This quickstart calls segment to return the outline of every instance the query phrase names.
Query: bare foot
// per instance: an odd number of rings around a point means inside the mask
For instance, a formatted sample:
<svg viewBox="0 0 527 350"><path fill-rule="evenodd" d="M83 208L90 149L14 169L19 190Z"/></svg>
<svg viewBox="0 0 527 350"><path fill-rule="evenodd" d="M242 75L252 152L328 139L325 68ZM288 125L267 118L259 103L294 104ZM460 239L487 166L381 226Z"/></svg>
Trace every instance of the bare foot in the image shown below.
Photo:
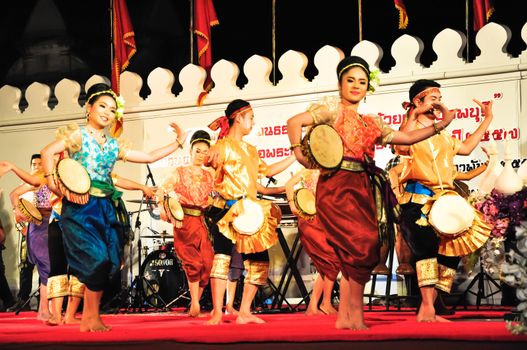
<svg viewBox="0 0 527 350"><path fill-rule="evenodd" d="M200 304L198 303L194 304L193 302L190 307L189 313L188 313L190 317L198 317L200 314Z"/></svg>
<svg viewBox="0 0 527 350"><path fill-rule="evenodd" d="M329 305L321 304L320 309L321 312L327 315L334 315L338 313L336 309L330 303Z"/></svg>
<svg viewBox="0 0 527 350"><path fill-rule="evenodd" d="M236 321L237 324L247 324L251 323L262 324L266 322L262 319L252 314L243 313L239 312Z"/></svg>
<svg viewBox="0 0 527 350"><path fill-rule="evenodd" d="M366 324L360 321L356 322L352 322L351 320L341 320L337 319L335 326L338 329L342 329L361 330L365 330L369 329L366 325Z"/></svg>
<svg viewBox="0 0 527 350"><path fill-rule="evenodd" d="M418 313L416 318L417 322L437 322L434 306L425 306L421 305L421 306Z"/></svg>
<svg viewBox="0 0 527 350"><path fill-rule="evenodd" d="M64 319L64 324L79 324L81 323L81 319L79 318L73 317L75 316L71 317L66 316Z"/></svg>
<svg viewBox="0 0 527 350"><path fill-rule="evenodd" d="M49 312L41 311L39 309L37 316L37 320L40 320L46 322L51 318L51 314Z"/></svg>
<svg viewBox="0 0 527 350"><path fill-rule="evenodd" d="M106 332L111 330L111 327L105 325L100 317L93 317L95 318L85 319L81 320L80 327L80 331L83 332Z"/></svg>
<svg viewBox="0 0 527 350"><path fill-rule="evenodd" d="M218 312L217 313L214 309L211 313L211 319L209 319L206 323L205 321L205 325L218 325L222 323L222 311Z"/></svg>
<svg viewBox="0 0 527 350"><path fill-rule="evenodd" d="M231 314L229 315L238 315L238 311L232 306L231 305L227 305L225 310L225 314L227 315Z"/></svg>
<svg viewBox="0 0 527 350"><path fill-rule="evenodd" d="M443 317L439 316L436 315L435 317L437 322L453 322Z"/></svg>
<svg viewBox="0 0 527 350"><path fill-rule="evenodd" d="M49 319L45 321L46 324L50 326L57 326L62 325L64 324L64 320L60 317L55 317L57 316L52 315Z"/></svg>
<svg viewBox="0 0 527 350"><path fill-rule="evenodd" d="M312 316L319 315L324 312L319 310L315 308L312 308L308 307L305 312L306 317L307 316Z"/></svg>

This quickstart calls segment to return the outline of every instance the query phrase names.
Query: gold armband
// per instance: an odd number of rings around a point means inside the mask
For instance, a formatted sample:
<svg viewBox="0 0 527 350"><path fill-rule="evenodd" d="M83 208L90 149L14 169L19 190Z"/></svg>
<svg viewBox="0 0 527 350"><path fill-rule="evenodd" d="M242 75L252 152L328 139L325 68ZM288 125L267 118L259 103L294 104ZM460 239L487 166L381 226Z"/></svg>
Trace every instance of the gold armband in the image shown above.
<svg viewBox="0 0 527 350"><path fill-rule="evenodd" d="M291 150L292 150L297 147L302 147L302 144L298 143L293 143L295 144L290 144L292 145L288 148Z"/></svg>

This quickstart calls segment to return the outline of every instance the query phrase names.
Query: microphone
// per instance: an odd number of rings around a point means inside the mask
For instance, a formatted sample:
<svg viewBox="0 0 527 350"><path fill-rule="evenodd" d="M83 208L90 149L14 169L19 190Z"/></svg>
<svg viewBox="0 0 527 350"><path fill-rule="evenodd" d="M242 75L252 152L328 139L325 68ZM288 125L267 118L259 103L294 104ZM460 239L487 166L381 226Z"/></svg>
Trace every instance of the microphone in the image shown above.
<svg viewBox="0 0 527 350"><path fill-rule="evenodd" d="M273 183L275 185L277 184L277 180L272 176L270 177L268 177L268 183Z"/></svg>

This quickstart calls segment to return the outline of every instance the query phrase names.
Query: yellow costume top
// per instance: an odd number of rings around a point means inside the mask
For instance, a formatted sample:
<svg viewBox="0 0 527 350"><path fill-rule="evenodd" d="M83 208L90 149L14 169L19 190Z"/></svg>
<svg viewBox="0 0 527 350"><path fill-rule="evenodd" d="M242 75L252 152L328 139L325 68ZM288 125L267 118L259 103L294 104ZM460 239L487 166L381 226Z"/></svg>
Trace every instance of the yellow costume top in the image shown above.
<svg viewBox="0 0 527 350"><path fill-rule="evenodd" d="M238 199L242 197L247 197L251 199L256 199L257 195L257 180L266 175L268 169L267 165L259 156L256 147L244 141L239 141L229 138L225 138L218 141L213 147L219 150L219 155L218 164L215 170L214 181L214 190L226 200L234 199Z"/></svg>

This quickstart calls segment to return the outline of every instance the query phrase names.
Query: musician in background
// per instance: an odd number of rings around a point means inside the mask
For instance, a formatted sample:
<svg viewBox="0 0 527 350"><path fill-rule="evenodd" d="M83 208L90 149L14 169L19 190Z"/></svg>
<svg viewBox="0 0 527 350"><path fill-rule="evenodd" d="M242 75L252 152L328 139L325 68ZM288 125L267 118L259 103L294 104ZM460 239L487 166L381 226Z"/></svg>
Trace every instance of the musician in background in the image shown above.
<svg viewBox="0 0 527 350"><path fill-rule="evenodd" d="M358 107L368 91L374 92L377 72L371 72L368 63L358 56L348 56L339 62L337 69L338 85L340 97L327 98L310 106L308 110L293 117L288 120L288 134L294 154L301 164L307 167L311 167L310 161L302 152L301 140L303 127L321 123L328 124L334 127L342 139L344 150L343 160L339 169L330 176L321 176L317 185L317 214L321 224L328 233L328 240L335 250L340 260L340 269L343 276L340 281L340 300L336 328L361 330L367 328L364 322L363 311L364 284L369 281L371 272L379 260L379 237L383 240L387 238L393 228L394 215L391 209L396 201L385 178L384 171L376 167L373 162L375 144L411 144L422 140L445 128L453 118L453 113L447 114L442 121L423 129L408 133L392 130L379 116L359 114ZM386 200L382 204L381 193L390 194ZM373 179L378 185L372 187ZM383 190L379 192L379 186L383 186ZM372 188L376 191L375 198Z"/></svg>
<svg viewBox="0 0 527 350"><path fill-rule="evenodd" d="M28 259L26 238L27 234L27 227L25 223L17 225L20 235L19 240L19 252L18 252L20 261L19 266L19 290L17 294L17 302L6 310L9 312L14 312L22 310L30 310L30 304L28 300L32 291L34 264ZM30 160L31 174L19 168L13 163L6 161L0 161L0 177L8 172L12 172L26 183L28 183L34 186L39 186L42 180L43 179L36 174L41 162L40 154L33 154Z"/></svg>
<svg viewBox="0 0 527 350"><path fill-rule="evenodd" d="M5 248L4 244L6 239L7 223L8 216L4 213L1 205L2 201L0 199L0 298L3 303L1 311L13 306L15 302L6 278L5 275L5 266L3 261L2 252ZM0 198L2 198L4 189L0 188ZM4 226L6 227L4 230Z"/></svg>
<svg viewBox="0 0 527 350"><path fill-rule="evenodd" d="M402 172L399 182L406 185L399 201L402 207L401 226L404 237L411 249L416 263L417 278L422 301L417 317L417 322L432 322L445 320L437 315L434 304L439 289L449 294L460 258L458 251L447 251L445 247L449 240L443 236L439 237L429 224L423 212L424 204L431 204L436 197L449 190L455 191L454 180L457 172L453 161L455 155L469 155L479 143L493 118L492 101L486 104L474 99L485 115L485 119L469 137L463 142L451 136L448 132L441 130L429 139L410 146L397 146L396 151L400 154L408 155L409 159ZM410 103L403 104L408 110L406 122L400 127L402 131L410 132L428 129L432 126L444 123L446 116L453 114L441 100L440 84L434 81L422 79L415 82L409 89ZM464 241L473 241L470 248L475 246L479 247L481 242L473 240L472 228L478 227L478 232L490 234L483 222L476 217L472 226L461 236L454 237L459 244L465 245ZM440 116L444 117L442 121L437 121Z"/></svg>
<svg viewBox="0 0 527 350"><path fill-rule="evenodd" d="M28 221L27 216L21 212L19 205L20 197L29 192L32 192L32 196L31 201L33 205L40 213L42 217L41 223L28 222L26 241L27 256L30 262L36 266L39 276L39 286L40 300L37 318L45 322L51 317L47 295L47 284L50 268L48 246L48 229L49 219L51 212L50 191L45 182L42 170L42 161L38 155L31 156L31 175L8 162L3 163L10 165L12 171L25 182L11 191L10 196L11 203L15 214L15 219L17 223Z"/></svg>
<svg viewBox="0 0 527 350"><path fill-rule="evenodd" d="M286 186L287 199L292 212L298 217L298 232L303 247L315 266L317 271L317 276L314 283L310 298L310 302L306 309L306 315L331 314L336 314L337 310L333 307L332 300L332 293L335 281L338 275L340 266L338 258L333 248L327 243L327 234L324 229L319 223L316 214L311 217L302 212L302 209L296 206L298 199L295 201L296 192L294 186L300 183L302 188L308 189L314 196L316 193L316 186L321 172L317 169L302 169L286 182ZM320 307L318 305L322 296Z"/></svg>
<svg viewBox="0 0 527 350"><path fill-rule="evenodd" d="M211 138L208 132L199 129L191 136L190 145L191 165L176 167L164 180L157 193L157 200L159 204L161 218L173 224L174 249L181 262L187 278L191 300L189 312L189 317L196 317L200 315L200 299L204 289L208 285L214 254L208 231L204 219L203 213L208 204L209 196L213 188L213 175L211 171L203 167L204 161L208 155ZM182 222L175 219L170 212L166 212L163 203L173 192L185 213Z"/></svg>
<svg viewBox="0 0 527 350"><path fill-rule="evenodd" d="M72 272L85 286L83 309L80 330L84 332L101 332L108 331L112 328L105 325L101 319L99 309L103 291L113 276L119 272L122 259L122 241L118 232L120 224L117 217L116 209L121 193L115 189L111 176L112 171L117 160L121 160L139 163L150 163L167 156L182 146L183 140L178 139L165 146L150 152L131 150L129 144L123 139L118 139L123 129L124 101L113 92L108 85L101 83L90 87L87 92L86 114L87 124L81 127L75 124L59 128L56 140L45 147L41 152L45 175L49 188L59 196L64 196L56 184L61 181L61 175L54 172L54 157L65 151L87 171L91 180L88 203L81 205L64 198L62 202L62 228L68 266ZM173 122L171 126L180 138L185 133ZM69 196L74 199L72 192Z"/></svg>
<svg viewBox="0 0 527 350"><path fill-rule="evenodd" d="M266 176L270 177L284 170L294 162L294 157L290 156L272 165L267 165L259 156L256 148L244 141L243 137L249 134L254 125L254 112L249 102L237 99L229 103L225 112L225 116L217 119L209 127L213 130L220 129L219 140L211 149L206 164L215 169L214 180L214 188L215 194L212 205L208 208L207 215L214 244L214 258L211 276L211 285L213 305L212 318L206 323L213 325L220 324L222 320L224 299L233 244L236 244L236 249L242 254L247 272L241 304L236 321L240 324L265 322L251 313L251 305L259 286L267 284L269 265L268 248L277 242L276 228L279 211L271 212L273 207L269 201L257 200L257 180ZM264 222L257 232L251 235L242 235L233 229L232 222L245 203L240 199L248 199L260 207L265 218Z"/></svg>

